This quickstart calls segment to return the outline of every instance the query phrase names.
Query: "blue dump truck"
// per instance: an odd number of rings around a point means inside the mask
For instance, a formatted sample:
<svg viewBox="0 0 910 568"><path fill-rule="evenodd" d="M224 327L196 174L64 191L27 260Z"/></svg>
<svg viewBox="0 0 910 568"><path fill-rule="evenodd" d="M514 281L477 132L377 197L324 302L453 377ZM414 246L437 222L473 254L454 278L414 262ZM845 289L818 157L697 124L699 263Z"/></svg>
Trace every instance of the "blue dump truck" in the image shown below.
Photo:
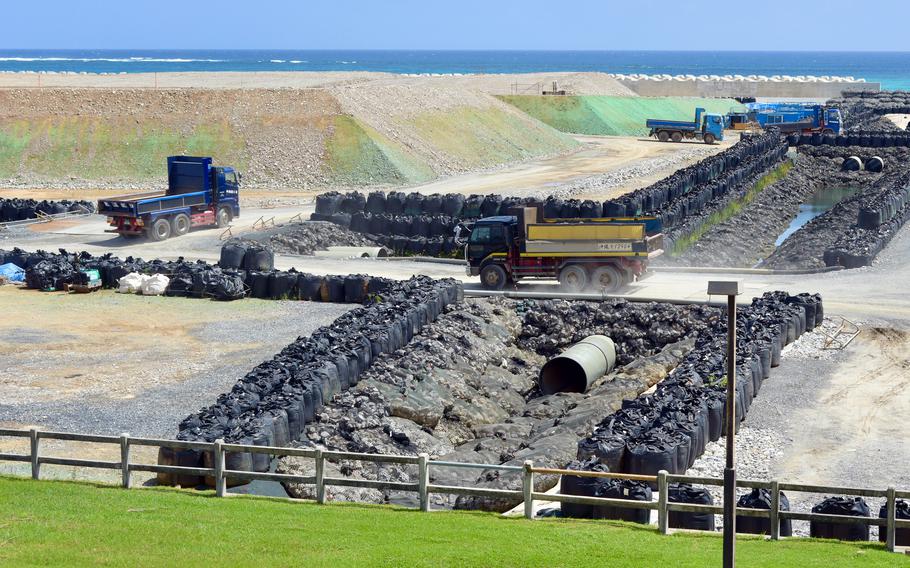
<svg viewBox="0 0 910 568"><path fill-rule="evenodd" d="M775 127L786 133L794 132L809 133L819 132L825 134L840 134L845 130L839 108L814 103L782 102L780 103L752 103L747 106L748 111L741 113L731 113L729 116L732 128L736 130L745 130L757 126L762 128Z"/></svg>
<svg viewBox="0 0 910 568"><path fill-rule="evenodd" d="M655 119L648 119L645 126L650 129L649 136L655 137L662 142L680 142L684 139L695 139L702 140L708 145L724 139L725 117L719 114L707 113L704 108L695 108L695 122Z"/></svg>
<svg viewBox="0 0 910 568"><path fill-rule="evenodd" d="M168 178L168 190L101 199L98 203L98 214L106 215L112 229L106 231L129 237L146 236L155 241L163 241L172 236L185 235L192 227L228 226L233 219L239 216L239 188L241 177L232 167L213 166L212 157L171 156L167 158Z"/></svg>

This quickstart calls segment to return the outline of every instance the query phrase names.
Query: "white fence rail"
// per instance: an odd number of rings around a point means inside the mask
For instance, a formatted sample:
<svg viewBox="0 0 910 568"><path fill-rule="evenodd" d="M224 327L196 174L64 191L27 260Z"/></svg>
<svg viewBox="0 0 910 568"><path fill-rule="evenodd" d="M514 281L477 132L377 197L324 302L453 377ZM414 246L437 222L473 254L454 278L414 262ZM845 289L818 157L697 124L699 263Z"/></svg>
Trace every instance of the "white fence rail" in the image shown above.
<svg viewBox="0 0 910 568"><path fill-rule="evenodd" d="M635 509L657 510L659 532L669 534L669 512L723 514L723 506L668 502L669 483L684 483L723 487L723 479L671 474L663 470L656 475L593 472L534 467L530 460L519 466L430 460L427 454L412 456L345 452L298 448L233 444L217 440L213 443L132 437L125 433L117 436L0 428L0 437L28 438L31 450L26 454L0 453L0 461L31 463L31 478L39 479L42 464L120 470L122 474L121 487L131 488L131 475L134 471L178 475L203 476L213 479L217 497L228 496L228 479L277 481L314 485L318 504L326 503L326 486L340 486L417 492L420 511L430 511L429 495L434 493L522 500L525 518L533 519L534 500ZM884 527L887 549L895 551L896 529L910 529L910 520L896 519L896 499L910 499L910 490L834 487L755 480L737 480L737 487L768 489L772 498L771 509L735 508L736 515L769 519L772 539L780 539L780 521L784 519ZM657 485L658 494L657 502L537 492L533 490L535 475L566 475L642 481ZM781 491L802 492L880 498L886 499L886 518L835 515L779 510ZM467 468L521 473L523 489L515 490L439 485L429 483L429 467ZM325 460L354 460L377 463L412 464L418 467L417 483L412 483L325 476ZM225 467L225 452L244 452L274 456L293 456L315 459L315 476L232 470ZM133 446L199 450L213 453L213 468L136 463L130 460ZM120 448L121 461L109 461L45 456L40 453L40 440L70 441L116 445Z"/></svg>

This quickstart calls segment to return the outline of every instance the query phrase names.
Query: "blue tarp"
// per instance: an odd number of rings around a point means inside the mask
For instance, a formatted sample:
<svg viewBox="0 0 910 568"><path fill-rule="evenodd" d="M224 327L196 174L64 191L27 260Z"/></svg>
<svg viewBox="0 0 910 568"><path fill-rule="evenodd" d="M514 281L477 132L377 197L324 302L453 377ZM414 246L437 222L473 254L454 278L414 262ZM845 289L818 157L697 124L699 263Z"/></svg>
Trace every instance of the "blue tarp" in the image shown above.
<svg viewBox="0 0 910 568"><path fill-rule="evenodd" d="M18 266L12 263L7 263L0 266L0 276L7 278L10 282L21 282L25 280L25 271Z"/></svg>

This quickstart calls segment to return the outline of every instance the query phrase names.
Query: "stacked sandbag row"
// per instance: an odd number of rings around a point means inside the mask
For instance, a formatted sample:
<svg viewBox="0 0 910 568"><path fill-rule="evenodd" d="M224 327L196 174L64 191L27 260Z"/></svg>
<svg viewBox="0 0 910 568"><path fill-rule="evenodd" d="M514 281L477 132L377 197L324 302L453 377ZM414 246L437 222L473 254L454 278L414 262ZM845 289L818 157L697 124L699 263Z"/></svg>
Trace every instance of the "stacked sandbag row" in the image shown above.
<svg viewBox="0 0 910 568"><path fill-rule="evenodd" d="M91 213L95 211L95 204L91 202L70 200L52 201L45 200L39 201L32 199L8 199L0 198L0 222L20 221L37 218L39 214L52 215L67 213Z"/></svg>
<svg viewBox="0 0 910 568"><path fill-rule="evenodd" d="M846 268L855 268L871 265L877 256L910 218L910 179L906 176L902 176L871 199L861 204L858 214L857 223L838 238L822 255L826 266L842 266Z"/></svg>
<svg viewBox="0 0 910 568"><path fill-rule="evenodd" d="M839 108L852 129L865 129L869 128L882 129L886 128L891 131L895 131L899 128L889 120L882 120L886 114L910 114L910 92L902 91L861 92L843 92L843 98L833 100L830 104Z"/></svg>
<svg viewBox="0 0 910 568"><path fill-rule="evenodd" d="M910 147L910 132L904 131L869 131L853 130L848 133L836 135L831 133L791 133L787 135L787 145L796 147L803 146L869 147L874 148L901 147Z"/></svg>
<svg viewBox="0 0 910 568"><path fill-rule="evenodd" d="M0 264L12 263L24 269L27 287L44 291L62 290L65 284L81 284L86 270L98 270L104 288L118 288L121 279L131 273L146 275L158 274L169 277L164 295L174 297L209 298L226 301L248 297L278 300L303 300L342 303L362 303L377 289L388 285L390 280L362 275L336 276L319 276L298 272L293 269L286 271L275 270L272 251L266 247L241 243L229 243L223 246L221 260L217 266L201 260L191 262L183 260L171 261L156 260L148 261L131 257L121 259L108 254L96 257L84 252L77 255L62 250L58 253L39 251L31 253L18 249L7 251L0 250Z"/></svg>
<svg viewBox="0 0 910 568"><path fill-rule="evenodd" d="M870 526L862 524L849 524L812 520L810 524L810 536L814 538L822 538L849 541L868 541L870 537ZM812 513L859 517L871 517L870 507L862 497L851 497L831 496L812 507ZM895 518L901 520L910 520L910 504L904 500L899 499L895 501ZM910 529L898 528L895 532L895 546L910 546ZM881 504L878 517L882 519L887 518L887 504ZM879 541L885 542L886 538L886 531L883 525L879 530Z"/></svg>
<svg viewBox="0 0 910 568"><path fill-rule="evenodd" d="M751 183L757 175L786 158L787 146L777 130L770 130L758 136L745 137L732 147L686 168L680 169L670 176L650 186L604 203L604 217L644 214L658 216L665 232L680 224L690 215L701 213L712 200L723 196L745 183Z"/></svg>
<svg viewBox="0 0 910 568"><path fill-rule="evenodd" d="M707 443L718 440L724 433L726 374L726 318L719 318L699 334L694 348L671 374L659 384L653 394L623 401L621 409L603 419L590 436L578 442L577 457L580 461L592 460L614 472L654 475L662 470L682 475L704 451ZM771 368L779 365L782 348L823 321L824 314L820 296L805 294L791 296L784 292L774 292L755 298L750 306L737 310L737 371L736 412L739 420L743 420L763 381L770 376Z"/></svg>
<svg viewBox="0 0 910 568"><path fill-rule="evenodd" d="M346 313L329 325L318 329L310 337L297 339L272 358L253 369L228 392L219 396L214 404L191 415L181 422L177 439L212 442L220 437L227 442L269 446L284 446L300 438L304 427L334 395L355 385L374 359L384 353L391 353L403 347L426 326L437 318L446 306L460 300L463 294L460 283L453 280L436 280L426 277L415 277L406 281L371 280L370 300L366 305ZM211 456L199 452L161 449L158 460L160 464L191 466L211 465ZM268 471L270 458L262 454L241 453L227 455L227 469L253 471ZM195 486L201 481L199 477L160 475L159 482Z"/></svg>

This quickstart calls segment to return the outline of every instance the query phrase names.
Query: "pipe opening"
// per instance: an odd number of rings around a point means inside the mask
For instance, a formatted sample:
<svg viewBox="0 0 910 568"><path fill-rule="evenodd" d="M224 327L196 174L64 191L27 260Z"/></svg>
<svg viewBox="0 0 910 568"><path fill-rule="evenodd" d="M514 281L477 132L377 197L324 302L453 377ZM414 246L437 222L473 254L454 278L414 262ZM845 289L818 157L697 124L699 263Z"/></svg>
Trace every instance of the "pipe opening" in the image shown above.
<svg viewBox="0 0 910 568"><path fill-rule="evenodd" d="M539 383L541 393L545 395L554 394L560 392L577 392L582 393L586 391L588 387L587 374L581 364L569 358L560 356L549 361L541 368Z"/></svg>

